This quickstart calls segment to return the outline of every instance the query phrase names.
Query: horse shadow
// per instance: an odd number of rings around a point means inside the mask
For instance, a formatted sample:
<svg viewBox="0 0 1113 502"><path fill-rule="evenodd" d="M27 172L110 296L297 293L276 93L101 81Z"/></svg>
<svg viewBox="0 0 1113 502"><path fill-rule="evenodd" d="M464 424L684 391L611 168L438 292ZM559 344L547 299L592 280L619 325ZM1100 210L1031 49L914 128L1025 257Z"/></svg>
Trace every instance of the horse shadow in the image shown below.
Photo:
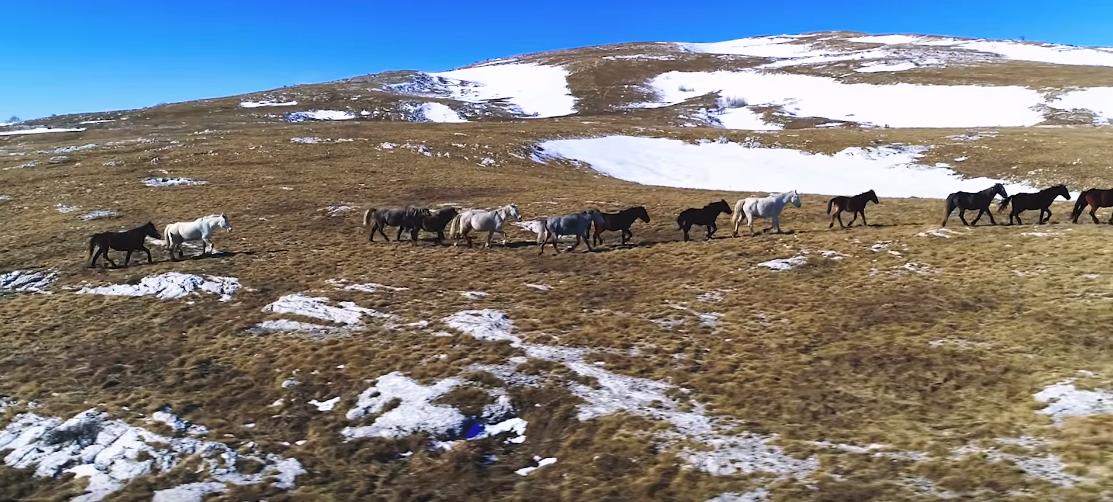
<svg viewBox="0 0 1113 502"><path fill-rule="evenodd" d="M238 256L253 256L259 254L260 251L251 250L247 251L220 251L216 253L211 253L192 255L187 255L183 258L182 258L177 261L183 261L185 260L192 261L223 258L230 258ZM268 254L287 252L287 249L279 249L275 250L262 251Z"/></svg>

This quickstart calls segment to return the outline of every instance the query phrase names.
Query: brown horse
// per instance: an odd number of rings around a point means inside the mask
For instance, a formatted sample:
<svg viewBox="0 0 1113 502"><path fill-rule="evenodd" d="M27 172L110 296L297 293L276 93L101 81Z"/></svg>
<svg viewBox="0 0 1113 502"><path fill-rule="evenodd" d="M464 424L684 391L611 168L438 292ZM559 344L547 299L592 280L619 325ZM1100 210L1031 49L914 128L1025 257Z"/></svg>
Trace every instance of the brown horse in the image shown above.
<svg viewBox="0 0 1113 502"><path fill-rule="evenodd" d="M133 229L121 232L103 232L92 235L88 244L88 254L91 258L88 268L94 268L98 257L103 256L114 269L118 265L109 257L108 250L126 251L124 266L128 265L133 252L142 251L146 253L149 263L153 263L150 251L145 245L145 238L158 239L160 236L154 224L150 222L144 225Z"/></svg>
<svg viewBox="0 0 1113 502"><path fill-rule="evenodd" d="M1059 195L1068 200L1072 199L1065 185L1057 185L1034 193L1020 193L1004 198L998 207L998 213L1003 212L1011 202L1012 208L1009 218L1009 225L1013 224L1013 219L1018 224L1022 224L1019 214L1026 210L1040 210L1039 224L1045 224L1051 216L1050 206Z"/></svg>
<svg viewBox="0 0 1113 502"><path fill-rule="evenodd" d="M1089 213L1094 223L1096 224L1100 223L1096 215L1097 208L1106 207L1113 207L1113 189L1102 189L1092 188L1082 192L1079 196L1072 214L1072 223L1078 223L1078 218L1087 206L1091 207ZM1109 223L1113 225L1113 216L1112 214Z"/></svg>
<svg viewBox="0 0 1113 502"><path fill-rule="evenodd" d="M879 204L879 201L873 189L868 191L854 196L838 196L829 200L827 206L827 214L832 214L832 205L836 209L835 213L831 216L831 221L828 228L832 228L837 218L841 228L845 228L853 225L860 213L863 221L862 226L867 226L864 210L869 201ZM844 211L850 211L854 216L848 225L844 225L840 215Z"/></svg>
<svg viewBox="0 0 1113 502"><path fill-rule="evenodd" d="M626 246L627 240L633 236L630 228L636 219L640 219L646 223L650 223L650 218L645 207L640 206L624 209L616 213L600 213L601 219L596 222L592 239L594 244L599 245L604 243L601 234L605 231L621 231L621 244Z"/></svg>

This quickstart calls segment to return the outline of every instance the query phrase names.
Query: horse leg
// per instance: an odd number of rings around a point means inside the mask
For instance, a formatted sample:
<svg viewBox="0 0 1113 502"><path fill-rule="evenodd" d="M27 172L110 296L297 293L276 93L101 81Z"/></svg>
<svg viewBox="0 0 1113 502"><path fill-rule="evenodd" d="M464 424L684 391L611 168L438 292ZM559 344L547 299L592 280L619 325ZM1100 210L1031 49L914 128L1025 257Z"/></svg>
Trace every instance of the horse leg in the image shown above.
<svg viewBox="0 0 1113 502"><path fill-rule="evenodd" d="M130 262L130 258L133 252L133 251L129 249L126 252L125 258L124 267L128 266Z"/></svg>
<svg viewBox="0 0 1113 502"><path fill-rule="evenodd" d="M868 226L864 212L864 209L860 211L861 216L863 221L862 226Z"/></svg>
<svg viewBox="0 0 1113 502"><path fill-rule="evenodd" d="M1051 216L1051 212L1049 208L1043 208L1045 209L1041 209L1040 224L1045 224L1049 222ZM1046 217L1045 218L1044 213L1046 213Z"/></svg>
<svg viewBox="0 0 1113 502"><path fill-rule="evenodd" d="M707 229L706 233L705 240L711 240L717 228L716 224L713 222L709 223L706 228Z"/></svg>
<svg viewBox="0 0 1113 502"><path fill-rule="evenodd" d="M396 242L401 240L401 236L403 232L405 227L401 225L400 225L397 232L396 237Z"/></svg>
<svg viewBox="0 0 1113 502"><path fill-rule="evenodd" d="M203 237L202 240L204 245L203 250L200 256L204 256L210 254L212 254L214 250L213 243L208 239Z"/></svg>
<svg viewBox="0 0 1113 502"><path fill-rule="evenodd" d="M747 220L747 224L749 228L751 236L752 237L756 235L754 231L753 219L751 215L747 214L746 216Z"/></svg>
<svg viewBox="0 0 1113 502"><path fill-rule="evenodd" d="M588 238L588 231L585 231L583 236L584 242L587 247L587 252L591 252L593 251L591 242Z"/></svg>
<svg viewBox="0 0 1113 502"><path fill-rule="evenodd" d="M90 263L87 268L95 268L95 264L97 259L100 255L103 249L99 246L95 247L95 251L92 256Z"/></svg>
<svg viewBox="0 0 1113 502"><path fill-rule="evenodd" d="M681 226L681 230L683 231L683 241L687 242L688 240L689 242L689 232L691 224L686 223ZM1096 217L1095 220L1096 222Z"/></svg>
<svg viewBox="0 0 1113 502"><path fill-rule="evenodd" d="M631 230L627 229L623 229L622 232L621 243L624 247L628 242L630 238L631 239L633 235Z"/></svg>
<svg viewBox="0 0 1113 502"><path fill-rule="evenodd" d="M490 249L493 236L495 232L496 231L493 230L489 231L487 235L485 247Z"/></svg>
<svg viewBox="0 0 1113 502"><path fill-rule="evenodd" d="M374 242L374 237L378 227L378 223L376 222L374 223L373 223L371 228L370 231L368 239L370 242Z"/></svg>
<svg viewBox="0 0 1113 502"><path fill-rule="evenodd" d="M970 226L970 223L966 220L965 215L966 209L960 209L959 214L960 219L962 222L964 226ZM975 222L976 224L976 219Z"/></svg>
<svg viewBox="0 0 1113 502"><path fill-rule="evenodd" d="M110 264L112 268L117 268L118 266L110 257L109 252L109 248L106 247L102 249L103 253L102 254L106 261Z"/></svg>
<svg viewBox="0 0 1113 502"><path fill-rule="evenodd" d="M1096 212L1099 206L1093 205L1089 213L1092 219L1095 224L1099 224L1100 223L1097 217L1096 216ZM1113 219L1111 219L1111 223L1113 223Z"/></svg>
<svg viewBox="0 0 1113 502"><path fill-rule="evenodd" d="M469 248L473 246L472 240L469 233L470 231L470 227L466 228L461 232Z"/></svg>
<svg viewBox="0 0 1113 502"><path fill-rule="evenodd" d="M996 221L995 221L991 210L985 209L982 210L988 217L991 223L991 225L997 225Z"/></svg>
<svg viewBox="0 0 1113 502"><path fill-rule="evenodd" d="M853 226L853 224L857 219L858 215L856 211L855 213L854 211L852 219L850 221L847 225L848 227ZM841 221L841 216L840 218L840 223Z"/></svg>
<svg viewBox="0 0 1113 502"><path fill-rule="evenodd" d="M781 234L782 232L779 223L779 215L776 215L771 218L771 225L770 229L777 234Z"/></svg>
<svg viewBox="0 0 1113 502"><path fill-rule="evenodd" d="M571 251L575 249L581 242L581 236L578 234L575 235L576 239L576 243L571 246L567 249L567 251Z"/></svg>
<svg viewBox="0 0 1113 502"><path fill-rule="evenodd" d="M141 249L146 253L148 259L148 263L151 264L153 263L152 257L150 251L147 247L143 246Z"/></svg>
<svg viewBox="0 0 1113 502"><path fill-rule="evenodd" d="M384 239L385 240L389 242L389 238L385 232L384 230L386 225L378 225L377 223L377 228L379 233Z"/></svg>
<svg viewBox="0 0 1113 502"><path fill-rule="evenodd" d="M735 216L732 216L733 229L732 236L736 238L739 236L738 233L741 224L742 218L736 210ZM832 224L833 226L833 221Z"/></svg>

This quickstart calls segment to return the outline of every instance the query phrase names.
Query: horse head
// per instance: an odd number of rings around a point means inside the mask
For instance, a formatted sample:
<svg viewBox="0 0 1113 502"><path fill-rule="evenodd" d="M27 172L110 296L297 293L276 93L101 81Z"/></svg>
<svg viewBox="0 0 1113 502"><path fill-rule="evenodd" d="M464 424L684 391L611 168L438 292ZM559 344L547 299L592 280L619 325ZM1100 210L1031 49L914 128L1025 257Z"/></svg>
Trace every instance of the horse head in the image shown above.
<svg viewBox="0 0 1113 502"><path fill-rule="evenodd" d="M713 208L718 210L720 212L728 214L734 214L728 203L724 200L726 199L721 199L721 200L712 204Z"/></svg>
<svg viewBox="0 0 1113 502"><path fill-rule="evenodd" d="M1060 184L1054 187L1053 188L1055 196L1059 196L1059 195L1063 196L1067 200L1071 200L1071 197L1065 185Z"/></svg>
<svg viewBox="0 0 1113 502"><path fill-rule="evenodd" d="M650 223L650 218L647 211L645 207L639 206L633 209L636 217L640 219L646 223Z"/></svg>
<svg viewBox="0 0 1113 502"><path fill-rule="evenodd" d="M801 201L797 190L792 190L789 200L791 204L798 208L801 207Z"/></svg>
<svg viewBox="0 0 1113 502"><path fill-rule="evenodd" d="M506 215L511 218L517 221L521 221L521 216L519 210L515 204L510 204L504 207Z"/></svg>
<svg viewBox="0 0 1113 502"><path fill-rule="evenodd" d="M1002 183L996 183L992 188L994 194L999 194L1003 198L1009 198L1004 187Z"/></svg>
<svg viewBox="0 0 1113 502"><path fill-rule="evenodd" d="M867 192L870 196L869 200L870 200L876 204L880 204L877 196L874 190L872 189Z"/></svg>
<svg viewBox="0 0 1113 502"><path fill-rule="evenodd" d="M144 232L144 235L157 239L161 237L155 225L149 220L148 223L141 227Z"/></svg>
<svg viewBox="0 0 1113 502"><path fill-rule="evenodd" d="M232 231L232 227L228 218L224 212L220 214L219 224L224 230L228 231Z"/></svg>

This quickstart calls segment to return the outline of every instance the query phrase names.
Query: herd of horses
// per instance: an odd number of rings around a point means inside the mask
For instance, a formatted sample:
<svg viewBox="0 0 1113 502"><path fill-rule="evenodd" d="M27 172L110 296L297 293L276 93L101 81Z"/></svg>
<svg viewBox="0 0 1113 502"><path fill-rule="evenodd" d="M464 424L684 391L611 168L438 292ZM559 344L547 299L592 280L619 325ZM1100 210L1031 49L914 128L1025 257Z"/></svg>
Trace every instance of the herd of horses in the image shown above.
<svg viewBox="0 0 1113 502"><path fill-rule="evenodd" d="M646 207L638 206L611 213L594 209L524 222L516 205L510 204L491 210L447 207L436 209L409 206L367 209L363 215L363 226L370 226L369 240L373 242L376 232L389 242L385 228L397 227L396 241L408 232L412 243L416 244L421 231L433 233L436 244L443 244L446 239L464 240L470 248L473 244L471 232L487 232L485 247L490 247L495 234L500 234L504 246L507 240L502 230L508 221L536 234L540 255L549 244L559 254L557 242L561 236L575 236L576 242L567 250L574 250L583 241L590 252L594 245L604 244L602 233L610 231L620 232L621 244L625 246L633 236L631 228L635 221L651 222ZM185 258L181 247L184 242L200 240L204 242L203 255L214 252L211 237L217 228L232 229L227 216L214 214L191 221L168 224L160 235L152 222L127 231L98 233L91 236L88 245L89 267L93 268L101 255L113 267L118 266L108 255L109 250L126 251L124 266L128 265L133 252L145 251L149 264L153 262L145 241L149 239L166 248L172 260ZM1003 198L996 209L1000 213L1011 207L1008 224L1023 224L1020 215L1026 210L1040 210L1039 224L1046 224L1051 218L1050 206L1057 197L1072 199L1065 185L1058 185L1033 193L1007 194L1003 185L999 183L979 192L954 192L947 197L943 227L957 208L959 218L964 225L976 225L984 214L995 225L991 206L998 194ZM700 208L689 208L680 212L676 220L684 241L690 240L689 232L693 226L705 226L705 239L712 239L717 229L717 218L724 213L732 216L733 236L737 238L743 218L754 236L754 219L771 219L771 227L762 230L781 234L780 215L786 206L802 207L799 194L795 191L739 199L733 208L724 200L715 201ZM874 189L854 196L838 196L828 200L826 210L830 218L829 229L838 221L841 228L852 227L860 215L863 226L867 226L865 209L869 202L880 203ZM1075 224L1087 206L1093 223L1100 223L1095 212L1100 208L1113 206L1113 189L1094 189L1080 193L1072 212L1071 221ZM845 225L841 216L846 211L854 217ZM966 211L978 211L972 222L966 219ZM1113 214L1108 223L1113 224Z"/></svg>

